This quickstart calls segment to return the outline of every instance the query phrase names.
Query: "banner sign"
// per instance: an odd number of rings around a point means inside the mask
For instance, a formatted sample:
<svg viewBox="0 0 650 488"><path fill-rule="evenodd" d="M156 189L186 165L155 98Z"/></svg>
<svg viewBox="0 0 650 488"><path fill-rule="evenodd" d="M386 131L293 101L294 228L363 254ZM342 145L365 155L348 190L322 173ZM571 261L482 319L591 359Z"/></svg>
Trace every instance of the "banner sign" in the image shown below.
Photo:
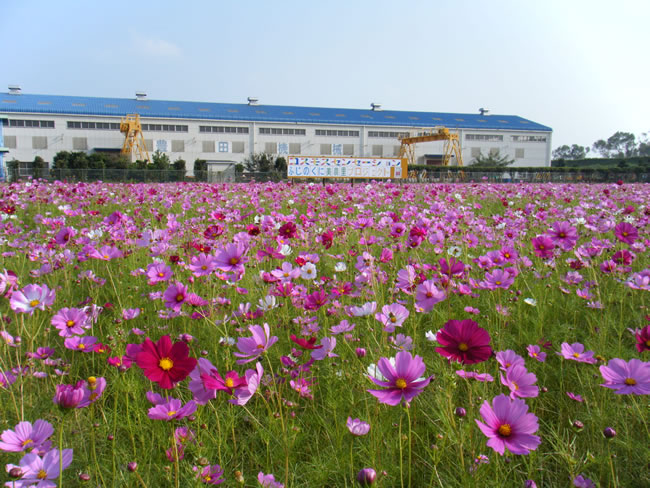
<svg viewBox="0 0 650 488"><path fill-rule="evenodd" d="M310 157L288 156L287 161L287 174L289 178L385 178L398 179L407 177L407 159L369 158L321 157Z"/></svg>

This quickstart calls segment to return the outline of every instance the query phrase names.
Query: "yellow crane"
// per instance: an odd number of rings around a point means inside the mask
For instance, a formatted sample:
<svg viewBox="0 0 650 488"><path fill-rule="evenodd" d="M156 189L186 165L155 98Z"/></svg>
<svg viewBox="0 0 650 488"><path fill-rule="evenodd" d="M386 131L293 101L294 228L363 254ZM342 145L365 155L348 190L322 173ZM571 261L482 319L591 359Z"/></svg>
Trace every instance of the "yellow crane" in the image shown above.
<svg viewBox="0 0 650 488"><path fill-rule="evenodd" d="M151 160L148 153L142 131L139 114L128 114L126 117L121 119L120 126L120 132L125 134L125 140L120 153L127 155L132 161L132 156L135 151L137 161L138 160L145 161L150 164Z"/></svg>
<svg viewBox="0 0 650 488"><path fill-rule="evenodd" d="M457 166L463 166L463 163L458 133L450 133L448 129L444 127L439 127L432 130L423 132L415 136L399 136L401 144L399 157L407 159L409 166L416 164L415 155L415 144L422 142L437 141L444 141L442 165L447 166L449 165L452 155L456 155Z"/></svg>

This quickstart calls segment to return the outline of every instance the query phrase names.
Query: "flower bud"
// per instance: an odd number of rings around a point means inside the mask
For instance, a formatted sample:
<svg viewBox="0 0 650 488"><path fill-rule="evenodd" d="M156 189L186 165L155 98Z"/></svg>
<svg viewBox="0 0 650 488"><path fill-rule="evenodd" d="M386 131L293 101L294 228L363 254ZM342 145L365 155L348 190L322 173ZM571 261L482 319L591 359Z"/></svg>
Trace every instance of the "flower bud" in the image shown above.
<svg viewBox="0 0 650 488"><path fill-rule="evenodd" d="M455 410L455 415L461 418L465 417L466 415L466 410L462 407L457 407Z"/></svg>
<svg viewBox="0 0 650 488"><path fill-rule="evenodd" d="M127 468L130 472L134 472L136 471L138 466L137 463L138 462L129 462L127 466Z"/></svg>
<svg viewBox="0 0 650 488"><path fill-rule="evenodd" d="M357 481L363 486L368 486L372 485L375 481L376 477L376 471L371 468L364 468L359 471L356 477Z"/></svg>
<svg viewBox="0 0 650 488"><path fill-rule="evenodd" d="M573 422L573 427L579 430L583 429L584 427L584 426L583 422L577 420Z"/></svg>
<svg viewBox="0 0 650 488"><path fill-rule="evenodd" d="M606 438L612 438L616 436L617 435L616 431L612 428L610 427L608 427L604 429L603 434Z"/></svg>
<svg viewBox="0 0 650 488"><path fill-rule="evenodd" d="M8 472L9 476L12 478L20 478L23 474L22 469L18 467L12 467Z"/></svg>
<svg viewBox="0 0 650 488"><path fill-rule="evenodd" d="M91 478L89 474L85 473L80 473L79 476L79 480L83 482L91 481L90 480Z"/></svg>
<svg viewBox="0 0 650 488"><path fill-rule="evenodd" d="M358 358L362 358L366 356L366 350L363 348L356 348L356 350L355 351Z"/></svg>

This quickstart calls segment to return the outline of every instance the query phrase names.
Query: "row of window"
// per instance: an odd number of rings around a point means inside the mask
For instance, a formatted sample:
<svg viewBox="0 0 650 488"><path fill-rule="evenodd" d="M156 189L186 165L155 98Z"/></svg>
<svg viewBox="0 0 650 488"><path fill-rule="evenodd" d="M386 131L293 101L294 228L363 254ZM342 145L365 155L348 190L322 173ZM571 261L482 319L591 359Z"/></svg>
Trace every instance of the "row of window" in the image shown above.
<svg viewBox="0 0 650 488"><path fill-rule="evenodd" d="M188 125L183 125L149 124L141 124L143 131L153 131L176 132L188 132Z"/></svg>
<svg viewBox="0 0 650 488"><path fill-rule="evenodd" d="M503 135L487 134L465 134L465 140L472 141L499 142L503 142ZM514 142L547 142L547 136L530 135L512 135L510 139Z"/></svg>
<svg viewBox="0 0 650 488"><path fill-rule="evenodd" d="M48 120L18 120L12 119L10 120L6 119L2 119L3 126L14 127L44 128L55 128L55 124L54 121Z"/></svg>
<svg viewBox="0 0 650 488"><path fill-rule="evenodd" d="M306 135L306 129L282 128L259 128L259 134L283 135Z"/></svg>
<svg viewBox="0 0 650 488"><path fill-rule="evenodd" d="M87 129L110 130L120 130L120 123L92 122L67 121L67 129Z"/></svg>
<svg viewBox="0 0 650 488"><path fill-rule="evenodd" d="M544 136L526 135L522 135L520 136L512 136L512 141L515 142L546 142L548 137Z"/></svg>
<svg viewBox="0 0 650 488"><path fill-rule="evenodd" d="M389 138L395 139L399 137L408 137L410 133L406 132L400 132L380 131L369 131L368 133L368 137Z"/></svg>
<svg viewBox="0 0 650 488"><path fill-rule="evenodd" d="M315 129L315 136L332 136L353 137L359 137L359 131L351 130L325 130Z"/></svg>
<svg viewBox="0 0 650 488"><path fill-rule="evenodd" d="M199 133L228 133L249 134L249 127L222 126L199 126Z"/></svg>

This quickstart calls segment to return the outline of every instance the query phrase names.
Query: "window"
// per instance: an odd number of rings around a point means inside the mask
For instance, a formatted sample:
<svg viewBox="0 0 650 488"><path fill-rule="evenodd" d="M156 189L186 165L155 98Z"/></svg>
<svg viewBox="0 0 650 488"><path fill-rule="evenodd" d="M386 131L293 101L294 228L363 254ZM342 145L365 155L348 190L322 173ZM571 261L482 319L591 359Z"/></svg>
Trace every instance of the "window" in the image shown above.
<svg viewBox="0 0 650 488"><path fill-rule="evenodd" d="M259 134L274 135L306 135L306 129L282 128L259 128Z"/></svg>
<svg viewBox="0 0 650 488"><path fill-rule="evenodd" d="M46 136L33 136L32 139L32 148L35 149L47 149L48 145Z"/></svg>
<svg viewBox="0 0 650 488"><path fill-rule="evenodd" d="M3 125L7 125L10 127L18 127L41 128L54 128L55 126L54 121L42 120L18 120L12 119L7 122L3 122Z"/></svg>
<svg viewBox="0 0 650 488"><path fill-rule="evenodd" d="M481 148L479 147L472 147L471 150L471 156L472 158L476 158L480 156L481 154Z"/></svg>
<svg viewBox="0 0 650 488"><path fill-rule="evenodd" d="M284 142L282 143L278 143L278 154L283 155L288 155L289 153L289 143Z"/></svg>
<svg viewBox="0 0 650 488"><path fill-rule="evenodd" d="M372 145L372 156L376 156L379 157L383 156L383 146L381 145Z"/></svg>
<svg viewBox="0 0 650 488"><path fill-rule="evenodd" d="M4 144L7 148L12 149L16 149L17 145L16 144L16 136L11 136L5 135L4 138Z"/></svg>
<svg viewBox="0 0 650 488"><path fill-rule="evenodd" d="M515 142L546 142L548 137L544 136L526 135L519 136L516 135L512 136L512 141Z"/></svg>
<svg viewBox="0 0 650 488"><path fill-rule="evenodd" d="M220 153L225 153L229 152L229 143L227 142L219 142L218 145L218 149Z"/></svg>
<svg viewBox="0 0 650 488"><path fill-rule="evenodd" d="M245 149L245 143L242 141L236 141L232 142L232 152L235 153L244 153Z"/></svg>
<svg viewBox="0 0 650 488"><path fill-rule="evenodd" d="M503 135L499 135L491 134L488 135L484 134L465 134L465 140L478 141L495 142L499 142L503 141Z"/></svg>
<svg viewBox="0 0 650 488"><path fill-rule="evenodd" d="M343 154L343 145L341 144L332 144L332 155L338 156L342 156Z"/></svg>
<svg viewBox="0 0 650 488"><path fill-rule="evenodd" d="M394 138L403 137L408 137L410 133L406 132L383 131L369 131L368 133L368 137Z"/></svg>
<svg viewBox="0 0 650 488"><path fill-rule="evenodd" d="M331 155L332 153L332 149L331 144L320 144L320 154L323 155Z"/></svg>
<svg viewBox="0 0 650 488"><path fill-rule="evenodd" d="M343 144L343 155L347 155L349 156L354 154L354 145L352 144Z"/></svg>
<svg viewBox="0 0 650 488"><path fill-rule="evenodd" d="M299 155L301 154L301 144L299 143L289 143L289 152L290 154Z"/></svg>
<svg viewBox="0 0 650 488"><path fill-rule="evenodd" d="M525 157L524 155L525 151L524 148L516 148L515 151L515 158L517 159L521 159Z"/></svg>
<svg viewBox="0 0 650 488"><path fill-rule="evenodd" d="M79 151L83 151L88 149L87 141L87 137L74 137L73 136L72 141L73 150Z"/></svg>
<svg viewBox="0 0 650 488"><path fill-rule="evenodd" d="M265 153L272 154L276 154L277 152L277 143L273 142L269 142L265 143Z"/></svg>
<svg viewBox="0 0 650 488"><path fill-rule="evenodd" d="M359 131L349 130L323 130L315 129L315 136L331 136L354 137L359 137Z"/></svg>
<svg viewBox="0 0 650 488"><path fill-rule="evenodd" d="M172 152L184 152L185 148L184 145L184 140L172 140L171 148Z"/></svg>
<svg viewBox="0 0 650 488"><path fill-rule="evenodd" d="M215 151L215 141L202 141L202 152L207 153L214 153Z"/></svg>
<svg viewBox="0 0 650 488"><path fill-rule="evenodd" d="M228 133L249 134L249 127L220 126L199 126L199 132L204 133Z"/></svg>

